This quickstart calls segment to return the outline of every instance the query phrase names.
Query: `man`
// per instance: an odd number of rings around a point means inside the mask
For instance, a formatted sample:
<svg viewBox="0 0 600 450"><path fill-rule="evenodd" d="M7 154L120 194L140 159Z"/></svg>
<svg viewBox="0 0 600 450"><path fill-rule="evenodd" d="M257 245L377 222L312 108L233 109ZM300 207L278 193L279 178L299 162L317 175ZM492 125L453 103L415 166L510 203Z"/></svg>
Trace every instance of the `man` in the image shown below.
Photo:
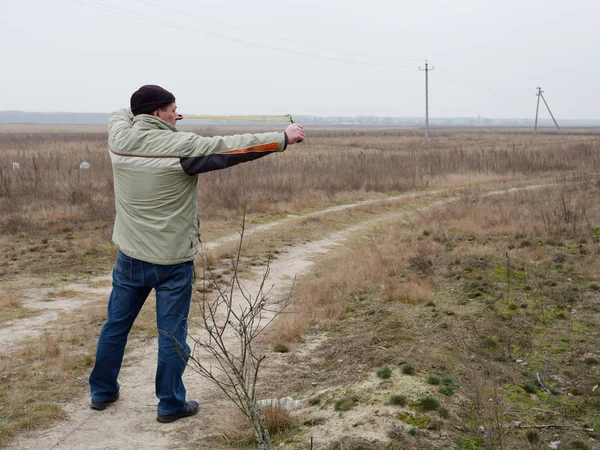
<svg viewBox="0 0 600 450"><path fill-rule="evenodd" d="M120 386L117 380L129 331L151 290L155 288L159 349L155 385L156 394L159 399L157 421L165 423L195 414L200 406L194 401L187 401L182 377L190 349L186 342L188 316L192 291L193 263L198 236L197 187L199 173L222 169L284 150L287 146L303 140L305 132L300 124L290 124L284 132L249 134L207 138L193 133L178 131L175 125L179 117L174 95L157 85L144 85L131 96L131 109L122 109L112 114L108 126L108 145L113 168L116 215L112 240L120 248L113 272L113 286L108 305L108 316L99 336L95 365L89 378L92 409L103 410L118 399Z"/></svg>

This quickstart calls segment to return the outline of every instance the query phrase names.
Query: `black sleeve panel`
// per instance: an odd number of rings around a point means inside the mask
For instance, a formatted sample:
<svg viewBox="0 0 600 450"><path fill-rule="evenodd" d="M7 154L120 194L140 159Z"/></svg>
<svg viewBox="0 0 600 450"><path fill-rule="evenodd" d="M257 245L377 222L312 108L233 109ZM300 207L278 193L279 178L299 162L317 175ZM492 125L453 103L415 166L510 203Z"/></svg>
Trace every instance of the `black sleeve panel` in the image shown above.
<svg viewBox="0 0 600 450"><path fill-rule="evenodd" d="M252 161L273 153L277 151L267 152L261 151L263 152L254 152L235 154L217 154L195 157L180 157L180 163L185 173L189 175L195 175L201 173L223 169L245 162Z"/></svg>

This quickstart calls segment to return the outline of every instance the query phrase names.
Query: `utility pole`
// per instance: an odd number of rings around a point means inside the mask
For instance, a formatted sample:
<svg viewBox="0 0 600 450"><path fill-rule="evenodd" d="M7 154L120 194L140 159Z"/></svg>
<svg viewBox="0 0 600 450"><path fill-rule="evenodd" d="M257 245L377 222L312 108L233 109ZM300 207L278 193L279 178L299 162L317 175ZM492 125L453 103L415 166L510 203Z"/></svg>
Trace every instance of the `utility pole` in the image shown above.
<svg viewBox="0 0 600 450"><path fill-rule="evenodd" d="M539 106L541 94L541 87L537 87L536 89L538 90L537 94L536 94L538 98L537 101L536 113L535 120L535 124L534 131L537 133L538 114L539 110Z"/></svg>
<svg viewBox="0 0 600 450"><path fill-rule="evenodd" d="M538 93L536 94L538 97L536 110L535 127L535 131L537 132L538 113L539 109L539 103L540 97L541 97L557 129L560 129L543 95L543 91L542 91L541 87L537 87Z"/></svg>
<svg viewBox="0 0 600 450"><path fill-rule="evenodd" d="M428 117L429 119L428 108L428 72L434 70L434 68L428 68L428 63L426 59L425 64L425 69L421 69L419 66L419 70L425 72L425 98L426 114L425 116L426 128L425 132L426 142L428 142L429 122Z"/></svg>

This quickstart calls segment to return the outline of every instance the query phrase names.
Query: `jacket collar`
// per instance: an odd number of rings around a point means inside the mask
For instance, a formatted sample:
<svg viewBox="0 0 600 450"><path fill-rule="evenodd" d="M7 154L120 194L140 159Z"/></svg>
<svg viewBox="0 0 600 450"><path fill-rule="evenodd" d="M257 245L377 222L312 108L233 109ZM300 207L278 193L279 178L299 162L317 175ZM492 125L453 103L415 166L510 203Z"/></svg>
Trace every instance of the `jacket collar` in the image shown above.
<svg viewBox="0 0 600 450"><path fill-rule="evenodd" d="M168 130L176 132L179 130L170 124L152 115L146 114L140 114L135 116L133 122L133 126L136 126L142 129L155 129Z"/></svg>

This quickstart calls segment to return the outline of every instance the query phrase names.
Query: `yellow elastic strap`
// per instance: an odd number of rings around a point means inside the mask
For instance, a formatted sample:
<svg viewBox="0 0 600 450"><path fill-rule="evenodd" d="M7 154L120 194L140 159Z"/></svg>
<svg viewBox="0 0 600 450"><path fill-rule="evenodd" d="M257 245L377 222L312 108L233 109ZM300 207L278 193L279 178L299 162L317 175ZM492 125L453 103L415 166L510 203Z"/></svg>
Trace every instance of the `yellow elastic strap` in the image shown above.
<svg viewBox="0 0 600 450"><path fill-rule="evenodd" d="M204 115L181 115L179 119L193 119L216 120L224 120L247 121L257 121L280 122L293 122L291 114L285 114L281 115L257 115L235 116Z"/></svg>

